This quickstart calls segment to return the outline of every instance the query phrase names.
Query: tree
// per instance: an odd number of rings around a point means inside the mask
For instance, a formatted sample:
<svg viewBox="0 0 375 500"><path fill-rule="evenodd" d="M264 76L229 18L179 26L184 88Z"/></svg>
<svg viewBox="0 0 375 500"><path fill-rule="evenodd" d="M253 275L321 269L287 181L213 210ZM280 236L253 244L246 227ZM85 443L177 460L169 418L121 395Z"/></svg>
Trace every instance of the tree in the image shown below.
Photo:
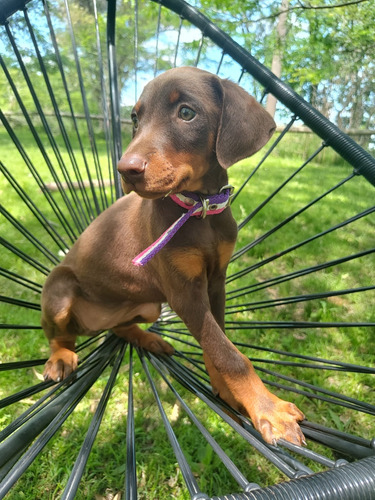
<svg viewBox="0 0 375 500"><path fill-rule="evenodd" d="M282 61L284 49L283 48L286 39L287 33L287 19L289 4L289 0L282 0L281 4L280 13L278 17L278 21L275 29L276 33L276 45L273 54L272 61L271 70L276 76L280 78L282 74ZM273 118L276 110L276 99L273 95L269 94L267 100L266 109Z"/></svg>
<svg viewBox="0 0 375 500"><path fill-rule="evenodd" d="M375 128L375 66L372 61L375 45L373 30L375 23L375 3L371 0L298 0L291 0L280 8L280 0L249 1L245 0L215 0L213 4L211 0L202 0L203 7L209 16L267 66L272 67L272 61L282 63L281 78L287 82L310 103L343 128Z"/></svg>

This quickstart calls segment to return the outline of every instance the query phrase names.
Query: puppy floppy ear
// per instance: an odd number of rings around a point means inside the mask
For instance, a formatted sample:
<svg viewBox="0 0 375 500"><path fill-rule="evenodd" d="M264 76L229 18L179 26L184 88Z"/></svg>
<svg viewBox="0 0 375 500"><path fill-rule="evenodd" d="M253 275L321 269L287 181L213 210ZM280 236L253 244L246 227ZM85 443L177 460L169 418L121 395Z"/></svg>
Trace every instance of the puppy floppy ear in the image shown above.
<svg viewBox="0 0 375 500"><path fill-rule="evenodd" d="M217 158L221 166L226 169L238 161L254 154L266 144L274 132L276 125L272 118L257 101L238 85L228 80L220 80L223 92L221 118L216 143L216 152Z"/></svg>

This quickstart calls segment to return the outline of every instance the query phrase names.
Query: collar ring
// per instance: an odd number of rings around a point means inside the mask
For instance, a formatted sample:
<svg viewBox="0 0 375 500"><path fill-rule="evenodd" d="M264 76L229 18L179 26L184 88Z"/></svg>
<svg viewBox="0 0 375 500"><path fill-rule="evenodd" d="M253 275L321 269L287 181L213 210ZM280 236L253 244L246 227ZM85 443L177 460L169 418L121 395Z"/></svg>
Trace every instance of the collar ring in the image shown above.
<svg viewBox="0 0 375 500"><path fill-rule="evenodd" d="M202 205L202 213L201 213L199 218L203 218L202 219L206 218L207 214L207 210L209 209L209 201L208 199L203 197L204 196L200 196L200 201Z"/></svg>

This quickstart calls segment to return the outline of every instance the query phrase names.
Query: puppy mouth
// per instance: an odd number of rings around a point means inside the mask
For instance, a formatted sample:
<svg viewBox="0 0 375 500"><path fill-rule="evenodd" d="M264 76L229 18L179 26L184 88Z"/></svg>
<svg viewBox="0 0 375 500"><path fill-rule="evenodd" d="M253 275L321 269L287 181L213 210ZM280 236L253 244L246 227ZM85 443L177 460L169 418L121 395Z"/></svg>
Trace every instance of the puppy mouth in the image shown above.
<svg viewBox="0 0 375 500"><path fill-rule="evenodd" d="M186 186L189 182L189 176L187 176L183 178L176 187L176 188L177 189L173 190L173 194L176 193L178 193L184 190L184 186Z"/></svg>
<svg viewBox="0 0 375 500"><path fill-rule="evenodd" d="M185 177L176 184L177 180L175 182L169 183L166 186L163 182L163 186L159 185L160 184L150 185L149 183L145 183L144 180L137 182L127 180L125 176L121 176L121 180L122 188L125 194L128 194L133 191L140 196L144 198L151 199L156 199L166 197L171 194L177 193L183 190L183 187L187 184L189 179L188 176Z"/></svg>
<svg viewBox="0 0 375 500"><path fill-rule="evenodd" d="M124 176L121 176L121 183L122 189L125 194L129 194L131 191L135 191L135 185L127 180L126 179Z"/></svg>

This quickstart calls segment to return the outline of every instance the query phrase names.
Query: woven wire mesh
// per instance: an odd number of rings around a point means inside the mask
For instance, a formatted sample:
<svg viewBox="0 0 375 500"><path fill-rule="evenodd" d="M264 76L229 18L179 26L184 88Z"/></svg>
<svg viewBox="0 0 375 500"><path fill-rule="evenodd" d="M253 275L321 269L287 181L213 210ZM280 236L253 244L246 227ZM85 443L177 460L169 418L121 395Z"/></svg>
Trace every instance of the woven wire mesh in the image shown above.
<svg viewBox="0 0 375 500"><path fill-rule="evenodd" d="M90 475L100 476L101 451L108 446L103 456L122 456L123 467L117 466L111 488L129 498L149 498L146 479L162 464L165 487L157 495L164 498L293 498L374 498L374 418L373 379L375 371L360 345L373 346L375 320L372 305L374 296L373 243L367 227L373 227L375 163L370 155L307 104L287 86L271 76L262 65L191 6L180 1L128 3L116 9L116 3L109 0L107 16L94 1L90 13L95 57L86 59L75 3L32 0L27 6L2 0L2 69L17 111L0 113L7 146L0 163L3 176L2 230L4 294L1 299L3 349L0 370L5 382L1 384L0 495L18 498L25 484L34 483L35 497L44 495L37 489L50 455L58 463L45 498L91 498L99 491L89 490ZM240 415L233 421L233 411L212 394L199 346L167 304L151 330L161 334L176 347L176 355L168 359L135 350L107 332L81 343L79 371L58 385L37 380L47 356L47 345L39 324L39 295L46 276L92 219L121 195L115 166L131 135L125 109L137 99L145 83L167 68L190 64L233 79L261 100L266 90L277 97L285 125L261 154L231 170L230 179L237 188L232 210L239 224L239 240L227 274L226 332L238 348L249 357L267 385L302 408L307 418L301 425L309 444L306 449L283 442L276 447L265 444L249 420ZM317 135L301 140L299 165L290 164L282 150L291 128L302 119ZM163 425L172 454L158 459L155 427ZM75 463L65 462L63 440L75 442ZM75 415L83 412L90 416L84 429ZM323 358L319 344L330 345L330 359ZM122 43L128 46L120 61L115 49ZM24 360L23 345L35 356ZM16 360L8 358L9 351L19 353ZM306 178L314 181L306 190Z"/></svg>

